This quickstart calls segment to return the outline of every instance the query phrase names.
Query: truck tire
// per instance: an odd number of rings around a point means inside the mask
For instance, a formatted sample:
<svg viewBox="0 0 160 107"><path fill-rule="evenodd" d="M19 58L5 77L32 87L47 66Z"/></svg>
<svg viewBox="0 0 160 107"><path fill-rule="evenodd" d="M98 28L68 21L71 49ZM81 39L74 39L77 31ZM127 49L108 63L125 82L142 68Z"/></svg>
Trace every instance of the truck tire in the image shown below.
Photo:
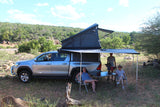
<svg viewBox="0 0 160 107"><path fill-rule="evenodd" d="M32 77L31 73L26 69L22 69L18 74L18 76L21 82L25 83L30 82L30 81Z"/></svg>

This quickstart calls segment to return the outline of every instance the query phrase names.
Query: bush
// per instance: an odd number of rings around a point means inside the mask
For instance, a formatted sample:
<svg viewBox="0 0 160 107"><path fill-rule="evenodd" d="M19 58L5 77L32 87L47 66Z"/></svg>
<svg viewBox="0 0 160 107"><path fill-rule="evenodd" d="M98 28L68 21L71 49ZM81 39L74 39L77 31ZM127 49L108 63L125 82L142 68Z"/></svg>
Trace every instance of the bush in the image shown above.
<svg viewBox="0 0 160 107"><path fill-rule="evenodd" d="M25 52L29 53L30 51L30 49L29 42L27 42L20 44L18 47L18 52Z"/></svg>
<svg viewBox="0 0 160 107"><path fill-rule="evenodd" d="M5 47L4 46L0 46L0 49L5 49Z"/></svg>
<svg viewBox="0 0 160 107"><path fill-rule="evenodd" d="M32 40L28 42L23 43L18 46L18 52L25 52L29 53L30 52L31 53L44 52L52 50L56 50L58 46L53 44L53 41L49 40L46 40L46 38L42 37L40 38L38 39L40 40Z"/></svg>
<svg viewBox="0 0 160 107"><path fill-rule="evenodd" d="M31 48L30 53L35 55L39 55L39 51L36 49L32 49Z"/></svg>
<svg viewBox="0 0 160 107"><path fill-rule="evenodd" d="M11 46L8 46L6 47L7 49L12 48Z"/></svg>
<svg viewBox="0 0 160 107"><path fill-rule="evenodd" d="M117 37L112 38L108 37L104 39L101 39L101 44L102 48L107 49L112 49L121 48L123 46L123 42L121 38Z"/></svg>

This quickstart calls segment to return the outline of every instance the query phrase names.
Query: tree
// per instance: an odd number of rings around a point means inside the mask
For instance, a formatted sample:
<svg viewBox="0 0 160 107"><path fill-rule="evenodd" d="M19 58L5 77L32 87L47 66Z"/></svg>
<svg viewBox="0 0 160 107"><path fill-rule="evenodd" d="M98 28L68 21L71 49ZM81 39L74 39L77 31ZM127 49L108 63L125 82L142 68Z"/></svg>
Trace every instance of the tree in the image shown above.
<svg viewBox="0 0 160 107"><path fill-rule="evenodd" d="M128 45L131 39L131 37L129 35L128 33L128 35L124 35L122 38L124 43L127 45Z"/></svg>
<svg viewBox="0 0 160 107"><path fill-rule="evenodd" d="M123 44L123 40L121 38L117 37L116 37L112 39L112 47L113 49L120 48L121 48Z"/></svg>
<svg viewBox="0 0 160 107"><path fill-rule="evenodd" d="M9 31L8 30L4 32L2 36L2 40L10 41L9 40Z"/></svg>
<svg viewBox="0 0 160 107"><path fill-rule="evenodd" d="M44 52L51 50L56 50L56 46L54 44L53 46L53 41L49 40L48 41L44 43L42 48L41 51Z"/></svg>
<svg viewBox="0 0 160 107"><path fill-rule="evenodd" d="M112 49L121 48L123 44L122 39L118 37L115 37L111 39L111 38L108 37L104 39L101 39L101 44L102 48L108 49Z"/></svg>
<svg viewBox="0 0 160 107"><path fill-rule="evenodd" d="M101 44L102 48L107 49L112 48L112 39L108 37L109 38L101 39Z"/></svg>
<svg viewBox="0 0 160 107"><path fill-rule="evenodd" d="M156 55L158 59L160 52L160 13L157 13L156 16L155 16L150 19L145 23L144 22L144 27L142 27L142 33L143 34L139 35L139 42L142 50L147 52L147 53Z"/></svg>
<svg viewBox="0 0 160 107"><path fill-rule="evenodd" d="M42 37L38 40L32 40L28 42L25 42L19 45L18 50L20 52L27 52L28 53L32 51L30 50L36 50L42 52L44 52L52 50L57 50L57 48L58 46L53 44L53 41L49 40L46 40L46 38Z"/></svg>

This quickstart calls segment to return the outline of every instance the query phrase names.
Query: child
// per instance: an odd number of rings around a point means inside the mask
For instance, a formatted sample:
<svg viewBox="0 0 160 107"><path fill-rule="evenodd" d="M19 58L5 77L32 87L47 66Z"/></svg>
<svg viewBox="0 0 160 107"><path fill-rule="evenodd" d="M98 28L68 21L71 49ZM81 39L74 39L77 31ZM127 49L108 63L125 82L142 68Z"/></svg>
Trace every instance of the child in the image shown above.
<svg viewBox="0 0 160 107"><path fill-rule="evenodd" d="M120 82L121 77L122 79L126 79L126 75L124 71L125 70L123 70L121 65L119 65L117 70L116 71L116 76L117 74L116 78L118 82L116 83L119 84Z"/></svg>

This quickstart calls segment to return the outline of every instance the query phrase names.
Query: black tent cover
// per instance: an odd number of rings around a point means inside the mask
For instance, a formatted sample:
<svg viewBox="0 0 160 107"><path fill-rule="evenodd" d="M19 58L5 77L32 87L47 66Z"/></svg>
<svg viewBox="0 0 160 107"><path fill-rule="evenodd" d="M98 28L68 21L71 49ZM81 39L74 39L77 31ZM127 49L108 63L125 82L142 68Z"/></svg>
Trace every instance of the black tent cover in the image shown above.
<svg viewBox="0 0 160 107"><path fill-rule="evenodd" d="M62 48L60 49L101 49L101 47L98 34L98 30L104 31L108 33L112 33L113 32L112 30L108 30L100 28L98 28L98 24L94 24L89 27L83 30L75 35L72 36L62 41Z"/></svg>

